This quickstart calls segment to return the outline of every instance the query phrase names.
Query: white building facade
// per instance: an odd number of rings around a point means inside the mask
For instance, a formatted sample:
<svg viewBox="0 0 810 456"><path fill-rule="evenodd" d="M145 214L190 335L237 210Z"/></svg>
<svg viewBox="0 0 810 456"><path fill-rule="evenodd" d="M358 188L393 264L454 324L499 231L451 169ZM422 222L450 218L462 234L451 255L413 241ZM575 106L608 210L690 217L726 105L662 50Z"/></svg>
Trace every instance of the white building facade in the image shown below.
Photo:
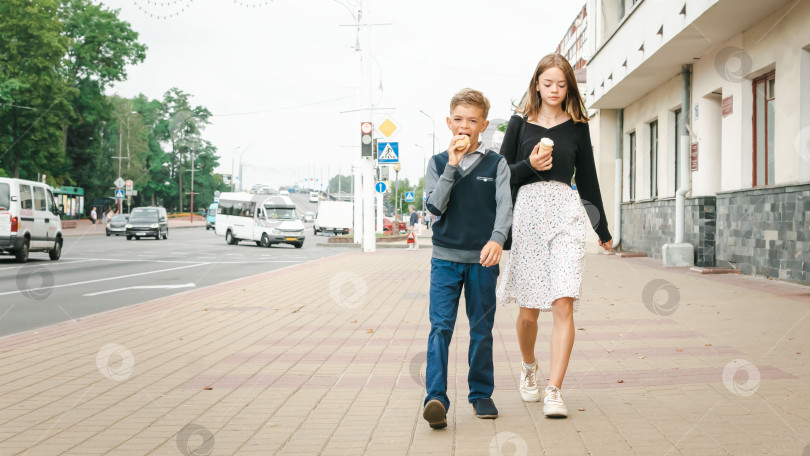
<svg viewBox="0 0 810 456"><path fill-rule="evenodd" d="M693 264L704 267L734 267L742 272L810 284L810 0L587 0L588 37L595 49L587 64L587 108L599 111L591 126L606 209L621 248L661 259L665 244L691 243ZM679 188L683 203L678 207Z"/></svg>

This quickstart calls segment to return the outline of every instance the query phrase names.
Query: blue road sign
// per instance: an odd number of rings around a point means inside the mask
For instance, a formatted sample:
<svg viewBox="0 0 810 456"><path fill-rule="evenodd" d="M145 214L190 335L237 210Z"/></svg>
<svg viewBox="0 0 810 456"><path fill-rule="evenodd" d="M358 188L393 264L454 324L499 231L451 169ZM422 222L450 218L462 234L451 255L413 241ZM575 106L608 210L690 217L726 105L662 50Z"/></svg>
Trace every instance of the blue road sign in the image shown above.
<svg viewBox="0 0 810 456"><path fill-rule="evenodd" d="M383 182L377 182L375 188L378 193L384 193L386 190L386 184Z"/></svg>
<svg viewBox="0 0 810 456"><path fill-rule="evenodd" d="M398 142L378 142L378 164L394 164L399 163L399 159Z"/></svg>
<svg viewBox="0 0 810 456"><path fill-rule="evenodd" d="M115 198L118 199L124 199L125 195L125 191L122 189L116 189L115 192Z"/></svg>
<svg viewBox="0 0 810 456"><path fill-rule="evenodd" d="M414 197L414 192L405 192L405 201L408 202L412 202L415 200Z"/></svg>

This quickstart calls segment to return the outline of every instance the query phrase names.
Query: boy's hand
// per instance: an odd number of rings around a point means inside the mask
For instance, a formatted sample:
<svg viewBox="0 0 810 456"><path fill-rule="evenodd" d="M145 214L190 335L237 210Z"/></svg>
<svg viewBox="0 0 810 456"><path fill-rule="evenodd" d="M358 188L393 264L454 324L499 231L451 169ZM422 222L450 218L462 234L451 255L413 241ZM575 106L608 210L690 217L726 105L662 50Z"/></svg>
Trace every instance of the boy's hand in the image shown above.
<svg viewBox="0 0 810 456"><path fill-rule="evenodd" d="M457 149L455 145L457 141L461 140L463 138L468 136L465 135L455 135L451 140L450 145L448 148L449 160L449 164L453 166L458 166L461 159L471 148L472 144L468 144L465 148L461 149Z"/></svg>
<svg viewBox="0 0 810 456"><path fill-rule="evenodd" d="M540 142L534 148L531 153L529 158L531 166L538 171L545 171L551 169L552 165L552 149L544 149L541 153L540 148Z"/></svg>
<svg viewBox="0 0 810 456"><path fill-rule="evenodd" d="M494 241L489 241L484 247L481 252L480 260L480 264L485 267L497 265L500 261L502 253L502 246L498 243Z"/></svg>

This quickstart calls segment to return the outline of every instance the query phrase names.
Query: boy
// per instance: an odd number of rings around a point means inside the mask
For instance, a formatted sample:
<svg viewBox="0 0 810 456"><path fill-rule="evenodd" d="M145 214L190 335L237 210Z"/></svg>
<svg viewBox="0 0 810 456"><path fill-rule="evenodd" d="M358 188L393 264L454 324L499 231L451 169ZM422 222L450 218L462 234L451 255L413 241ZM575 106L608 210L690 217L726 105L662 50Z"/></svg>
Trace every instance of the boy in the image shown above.
<svg viewBox="0 0 810 456"><path fill-rule="evenodd" d="M447 381L448 348L452 337L461 293L464 288L467 315L470 323L469 369L468 382L470 390L468 398L478 418L497 418L498 412L491 397L494 387L492 332L496 303L495 291L502 249L512 220L512 209L509 168L504 158L495 152L483 149L478 136L488 125L489 102L480 91L463 89L452 98L447 124L453 135L448 150L431 158L426 177L427 208L433 215L441 216L433 225L429 312L431 325L427 354L426 385L427 392L423 416L434 430L446 427L446 414L450 404L446 393Z"/></svg>

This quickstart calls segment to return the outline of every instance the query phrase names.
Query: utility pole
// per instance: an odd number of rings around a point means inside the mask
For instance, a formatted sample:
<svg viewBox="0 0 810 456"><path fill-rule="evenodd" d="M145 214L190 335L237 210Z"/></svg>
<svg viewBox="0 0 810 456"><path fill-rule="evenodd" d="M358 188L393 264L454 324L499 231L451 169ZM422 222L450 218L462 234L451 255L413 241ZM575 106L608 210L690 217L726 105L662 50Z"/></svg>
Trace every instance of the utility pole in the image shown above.
<svg viewBox="0 0 810 456"><path fill-rule="evenodd" d="M119 116L119 145L118 168L118 179L122 178L122 141L123 137L122 132L122 122ZM122 201L120 198L116 198L117 206L117 211L119 214L122 213Z"/></svg>
<svg viewBox="0 0 810 456"><path fill-rule="evenodd" d="M191 166L191 180L190 203L190 222L194 223L193 222L194 208L194 187L195 157L195 142L193 139L192 143Z"/></svg>

